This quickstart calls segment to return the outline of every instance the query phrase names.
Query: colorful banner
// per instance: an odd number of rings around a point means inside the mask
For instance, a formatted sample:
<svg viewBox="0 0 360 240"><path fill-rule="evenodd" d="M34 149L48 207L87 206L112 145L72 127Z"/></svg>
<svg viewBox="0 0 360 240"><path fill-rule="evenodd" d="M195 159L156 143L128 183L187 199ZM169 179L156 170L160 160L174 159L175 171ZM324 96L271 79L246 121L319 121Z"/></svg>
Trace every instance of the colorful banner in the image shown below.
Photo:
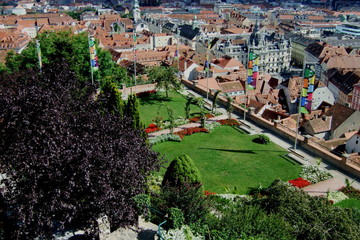
<svg viewBox="0 0 360 240"><path fill-rule="evenodd" d="M96 49L95 40L93 36L89 36L89 43L90 59L91 67L92 71L97 71L99 68L98 58Z"/></svg>
<svg viewBox="0 0 360 240"><path fill-rule="evenodd" d="M259 66L258 68L259 62L259 55L255 53L254 53L252 49L250 49L249 53L248 66L248 70L247 85L247 89L255 89L256 87L256 80L258 79L259 73Z"/></svg>
<svg viewBox="0 0 360 240"><path fill-rule="evenodd" d="M175 51L174 59L177 60L178 60L178 50Z"/></svg>
<svg viewBox="0 0 360 240"><path fill-rule="evenodd" d="M211 70L210 61L208 60L206 60L204 64L204 70L205 72L209 72L210 68Z"/></svg>
<svg viewBox="0 0 360 240"><path fill-rule="evenodd" d="M315 64L306 64L305 66L304 73L303 84L301 92L300 113L302 113L306 114L311 112L312 99L314 90L315 78Z"/></svg>

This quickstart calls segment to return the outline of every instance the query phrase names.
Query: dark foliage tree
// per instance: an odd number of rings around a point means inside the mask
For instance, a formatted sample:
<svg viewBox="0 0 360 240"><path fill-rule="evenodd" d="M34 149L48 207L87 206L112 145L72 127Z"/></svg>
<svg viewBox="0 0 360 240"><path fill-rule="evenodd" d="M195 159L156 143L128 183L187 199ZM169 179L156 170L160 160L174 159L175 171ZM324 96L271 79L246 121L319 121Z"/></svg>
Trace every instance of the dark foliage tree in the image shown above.
<svg viewBox="0 0 360 240"><path fill-rule="evenodd" d="M5 196L14 230L8 239L32 239L39 235L49 240L55 231L71 228L88 228L96 231L96 219L103 214L108 215L112 228L137 223L137 216L132 197L144 192L147 174L159 167L156 153L149 149L142 135L142 131L134 129L129 118L123 118L106 110L103 103L95 100L94 88L76 79L76 75L63 60L46 66L42 74L29 70L0 77L0 163L6 176L5 184L6 188Z"/></svg>

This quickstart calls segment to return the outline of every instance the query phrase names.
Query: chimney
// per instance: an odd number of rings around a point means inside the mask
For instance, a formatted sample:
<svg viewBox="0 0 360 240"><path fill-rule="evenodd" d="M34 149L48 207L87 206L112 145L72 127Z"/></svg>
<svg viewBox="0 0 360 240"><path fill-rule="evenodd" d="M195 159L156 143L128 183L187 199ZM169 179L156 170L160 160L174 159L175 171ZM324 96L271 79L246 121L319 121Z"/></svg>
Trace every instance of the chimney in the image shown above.
<svg viewBox="0 0 360 240"><path fill-rule="evenodd" d="M329 106L325 106L324 109L324 113L325 113L329 110Z"/></svg>

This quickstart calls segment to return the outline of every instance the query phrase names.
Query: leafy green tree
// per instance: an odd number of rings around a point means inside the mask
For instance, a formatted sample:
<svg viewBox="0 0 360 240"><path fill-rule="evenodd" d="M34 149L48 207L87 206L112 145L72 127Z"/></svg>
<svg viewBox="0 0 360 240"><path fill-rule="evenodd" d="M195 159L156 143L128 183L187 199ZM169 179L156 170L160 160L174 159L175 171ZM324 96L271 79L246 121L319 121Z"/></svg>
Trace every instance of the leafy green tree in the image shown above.
<svg viewBox="0 0 360 240"><path fill-rule="evenodd" d="M186 99L185 110L184 108L185 112L185 117L187 120L190 116L190 110L191 104L195 104L195 102L196 104L195 97L188 95Z"/></svg>
<svg viewBox="0 0 360 240"><path fill-rule="evenodd" d="M215 113L217 106L218 97L221 92L221 90L217 91L216 91L213 98L212 109L212 113Z"/></svg>
<svg viewBox="0 0 360 240"><path fill-rule="evenodd" d="M139 107L139 102L135 94L128 96L127 103L126 101L125 108L125 114L126 116L131 118L133 123L133 127L136 129L144 129L144 127L140 120Z"/></svg>
<svg viewBox="0 0 360 240"><path fill-rule="evenodd" d="M233 101L234 101L232 97L227 94L226 96L227 102L226 109L229 121L231 119L231 115L233 111L233 104L232 106Z"/></svg>
<svg viewBox="0 0 360 240"><path fill-rule="evenodd" d="M166 93L166 97L168 97L168 92L171 90L179 90L181 86L181 81L177 78L176 73L177 70L173 67L161 66L150 69L148 76L150 81L156 83L156 88L159 89L164 89Z"/></svg>
<svg viewBox="0 0 360 240"><path fill-rule="evenodd" d="M64 59L69 63L71 70L75 72L81 81L88 81L91 79L90 60L89 52L88 37L86 33L76 34L78 35L73 34L69 31L63 31L61 32L46 32L38 35L37 39L39 39L43 65L45 66L52 62L58 62L58 59ZM97 53L99 60L99 71L95 72L95 79L100 81L108 77L112 79L118 85L129 80L125 69L113 62L111 55L108 51L97 47ZM21 54L10 52L6 59L6 63L7 71L14 72L23 69L38 67L38 58L37 58L35 42L33 40Z"/></svg>
<svg viewBox="0 0 360 240"><path fill-rule="evenodd" d="M359 213L351 209L344 209L331 205L328 199L312 197L297 189L293 188L289 188L289 186L277 179L264 193L266 197L258 201L262 207L264 209L270 213L277 214L283 217L285 221L289 223L292 227L292 234L298 239L354 239L353 236L360 236L360 222Z"/></svg>
<svg viewBox="0 0 360 240"><path fill-rule="evenodd" d="M108 79L106 79L106 80L102 82L100 94L98 98L99 102L103 103L103 106L109 111L114 114L116 114L122 117L124 116L125 106L125 104L123 100L122 101L121 93L118 89L115 83Z"/></svg>
<svg viewBox="0 0 360 240"><path fill-rule="evenodd" d="M230 202L221 210L220 217L211 217L207 223L209 224L210 234L210 239L226 239L230 240L245 239L269 239L275 240L282 239L286 240L295 239L291 232L291 226L283 220L281 216L273 214L268 214L262 209L256 205L245 204L241 202L236 202L234 203Z"/></svg>
<svg viewBox="0 0 360 240"><path fill-rule="evenodd" d="M105 214L109 218L112 228L135 224L138 218L133 198L136 194L145 193L147 174L160 168L156 153L149 149L145 140L141 135L142 131L133 128L129 118L123 118L106 110L100 102L96 101L94 88L87 83L79 81L64 60L60 60L45 66L42 73L29 69L10 75L0 75L0 106L5 106L0 109L0 161L2 172L6 174L4 195L7 206L7 223L12 224L11 233L6 239L51 239L54 232L69 229L90 229L95 239L97 230L96 219Z"/></svg>
<svg viewBox="0 0 360 240"><path fill-rule="evenodd" d="M169 129L171 134L173 134L174 129L175 125L174 111L173 108L172 108L168 106L167 107L168 118L169 124Z"/></svg>

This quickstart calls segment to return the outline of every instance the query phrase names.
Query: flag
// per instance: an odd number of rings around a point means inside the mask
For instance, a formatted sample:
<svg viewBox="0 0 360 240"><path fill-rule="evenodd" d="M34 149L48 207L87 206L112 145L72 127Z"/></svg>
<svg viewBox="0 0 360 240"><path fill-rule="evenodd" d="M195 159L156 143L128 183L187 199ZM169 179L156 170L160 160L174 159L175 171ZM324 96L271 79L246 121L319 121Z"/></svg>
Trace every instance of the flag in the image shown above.
<svg viewBox="0 0 360 240"><path fill-rule="evenodd" d="M315 79L315 64L307 64L305 65L303 81L300 98L300 113L302 113L306 114L311 112L312 101L314 89Z"/></svg>
<svg viewBox="0 0 360 240"><path fill-rule="evenodd" d="M258 68L259 62L259 58L258 54L254 53L252 49L250 49L248 59L248 71L247 84L247 89L255 89L256 87L256 82L258 78L259 72L259 66Z"/></svg>
<svg viewBox="0 0 360 240"><path fill-rule="evenodd" d="M207 59L204 64L204 71L207 72L209 71L210 67L209 61Z"/></svg>
<svg viewBox="0 0 360 240"><path fill-rule="evenodd" d="M176 50L174 55L174 59L177 60L178 58L178 50Z"/></svg>
<svg viewBox="0 0 360 240"><path fill-rule="evenodd" d="M97 71L99 67L98 58L96 49L95 40L93 36L89 36L89 44L90 58L90 62L92 71Z"/></svg>
<svg viewBox="0 0 360 240"><path fill-rule="evenodd" d="M133 40L135 44L137 41L137 36L135 32L133 34Z"/></svg>

